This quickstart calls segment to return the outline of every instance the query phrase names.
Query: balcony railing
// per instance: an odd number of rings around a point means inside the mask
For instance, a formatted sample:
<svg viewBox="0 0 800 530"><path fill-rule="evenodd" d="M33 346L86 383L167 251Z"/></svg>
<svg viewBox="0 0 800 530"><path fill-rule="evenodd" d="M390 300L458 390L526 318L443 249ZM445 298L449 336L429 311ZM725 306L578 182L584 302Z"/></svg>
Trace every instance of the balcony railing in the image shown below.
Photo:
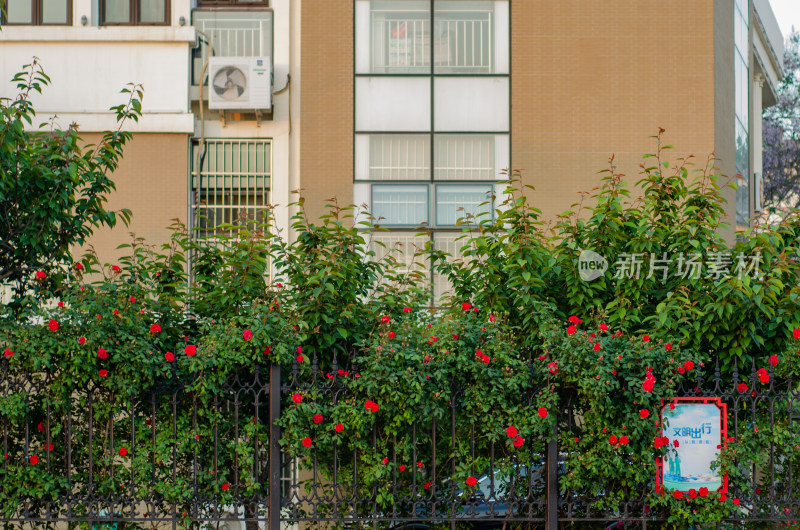
<svg viewBox="0 0 800 530"><path fill-rule="evenodd" d="M209 54L209 41L215 56L251 57L262 56L272 56L273 12L258 10L236 11L198 10L193 11L193 25L198 31L199 46L193 50L192 67L192 86L198 86L203 65Z"/></svg>

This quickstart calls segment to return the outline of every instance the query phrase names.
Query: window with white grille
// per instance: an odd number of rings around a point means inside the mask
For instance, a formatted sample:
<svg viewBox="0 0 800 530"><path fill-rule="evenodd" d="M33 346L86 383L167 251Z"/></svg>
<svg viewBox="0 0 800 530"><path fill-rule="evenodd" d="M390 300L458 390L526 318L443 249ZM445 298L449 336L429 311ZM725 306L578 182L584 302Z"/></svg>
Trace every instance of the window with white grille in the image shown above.
<svg viewBox="0 0 800 530"><path fill-rule="evenodd" d="M198 141L194 142L192 152L193 227L199 228L198 235L202 237L211 237L222 233L220 225L249 220L254 223L262 220L268 207L272 160L271 141L262 139L206 139L202 150Z"/></svg>

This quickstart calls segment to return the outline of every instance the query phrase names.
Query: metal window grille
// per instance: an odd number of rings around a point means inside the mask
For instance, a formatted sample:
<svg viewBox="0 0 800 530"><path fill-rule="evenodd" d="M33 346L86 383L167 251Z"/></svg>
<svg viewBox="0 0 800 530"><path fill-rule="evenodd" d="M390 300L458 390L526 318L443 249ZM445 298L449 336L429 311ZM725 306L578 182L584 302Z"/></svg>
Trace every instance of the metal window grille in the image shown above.
<svg viewBox="0 0 800 530"><path fill-rule="evenodd" d="M436 180L494 180L496 176L495 149L495 137L491 135L473 135L436 135L434 140L436 168L433 175Z"/></svg>
<svg viewBox="0 0 800 530"><path fill-rule="evenodd" d="M269 191L272 168L271 141L262 139L211 139L205 141L205 157L198 157L199 141L194 143L192 153L192 163L201 167L194 167L192 173L193 209L194 216L193 227L199 228L198 235L202 237L211 237L225 233L219 227L224 223L241 222L244 218L254 222L260 221L269 203Z"/></svg>
<svg viewBox="0 0 800 530"><path fill-rule="evenodd" d="M376 180L428 180L430 175L430 158L429 135L371 135L369 139L370 146L369 177Z"/></svg>
<svg viewBox="0 0 800 530"><path fill-rule="evenodd" d="M485 9L436 11L434 18L433 43L433 61L438 73L492 73L494 68L494 50L493 13L489 7ZM392 11L373 9L372 14L371 30L372 34L372 72L404 72L425 71L430 68L431 42L430 20L428 12L424 10Z"/></svg>

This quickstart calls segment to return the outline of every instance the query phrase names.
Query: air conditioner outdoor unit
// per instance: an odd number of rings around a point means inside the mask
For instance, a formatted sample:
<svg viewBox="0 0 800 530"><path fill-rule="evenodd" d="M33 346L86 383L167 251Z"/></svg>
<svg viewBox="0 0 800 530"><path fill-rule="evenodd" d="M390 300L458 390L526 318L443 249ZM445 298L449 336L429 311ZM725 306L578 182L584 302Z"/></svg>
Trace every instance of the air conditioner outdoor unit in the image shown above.
<svg viewBox="0 0 800 530"><path fill-rule="evenodd" d="M215 57L209 58L209 108L227 110L270 110L272 106L272 70L270 57Z"/></svg>

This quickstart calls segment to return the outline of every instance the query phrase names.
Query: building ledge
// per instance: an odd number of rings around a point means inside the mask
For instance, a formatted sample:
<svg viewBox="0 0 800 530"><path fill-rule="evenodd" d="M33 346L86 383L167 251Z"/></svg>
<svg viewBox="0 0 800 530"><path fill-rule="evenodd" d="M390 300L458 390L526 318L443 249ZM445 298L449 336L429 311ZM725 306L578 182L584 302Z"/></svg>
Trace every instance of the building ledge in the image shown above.
<svg viewBox="0 0 800 530"><path fill-rule="evenodd" d="M78 42L144 42L173 43L195 43L195 29L191 26L178 27L172 26L27 26L5 26L0 33L0 42L57 42L66 41L71 43Z"/></svg>
<svg viewBox="0 0 800 530"><path fill-rule="evenodd" d="M45 111L38 111L32 124L27 129L40 131L40 123L48 127L52 118L56 128L63 129L74 123L78 124L78 132L101 132L117 129L116 113L57 113ZM194 132L194 113L144 113L137 122L130 120L126 121L123 130L135 133L173 133L190 134Z"/></svg>

